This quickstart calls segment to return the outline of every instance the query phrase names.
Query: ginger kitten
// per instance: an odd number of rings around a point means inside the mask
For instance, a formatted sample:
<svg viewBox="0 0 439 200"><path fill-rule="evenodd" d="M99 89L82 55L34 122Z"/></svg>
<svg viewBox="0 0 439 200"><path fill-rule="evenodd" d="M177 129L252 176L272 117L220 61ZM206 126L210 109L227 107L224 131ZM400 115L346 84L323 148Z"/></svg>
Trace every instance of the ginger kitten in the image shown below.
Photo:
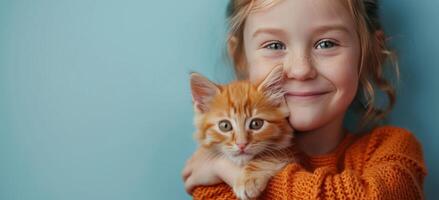
<svg viewBox="0 0 439 200"><path fill-rule="evenodd" d="M191 73L191 88L195 113L195 125L197 129L195 137L203 151L211 157L223 156L242 167L242 172L233 185L233 191L239 199L250 199L258 197L265 188L270 178L276 174L287 164L294 161L294 156L292 148L293 131L288 121L289 111L285 103L282 85L284 78L282 66L274 68L264 80L259 85L253 85L248 81L237 81L224 85L219 85L196 73Z"/></svg>

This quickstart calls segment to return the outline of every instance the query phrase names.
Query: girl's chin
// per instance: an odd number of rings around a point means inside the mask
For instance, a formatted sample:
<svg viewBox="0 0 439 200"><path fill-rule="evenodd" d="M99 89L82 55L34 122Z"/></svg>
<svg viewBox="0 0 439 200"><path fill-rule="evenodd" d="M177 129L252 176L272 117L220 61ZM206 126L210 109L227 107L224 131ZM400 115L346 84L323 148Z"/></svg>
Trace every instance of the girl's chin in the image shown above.
<svg viewBox="0 0 439 200"><path fill-rule="evenodd" d="M297 131L302 132L311 131L319 128L321 123L318 122L321 120L317 119L307 118L294 117L290 116L289 118L289 122L290 124L296 132Z"/></svg>

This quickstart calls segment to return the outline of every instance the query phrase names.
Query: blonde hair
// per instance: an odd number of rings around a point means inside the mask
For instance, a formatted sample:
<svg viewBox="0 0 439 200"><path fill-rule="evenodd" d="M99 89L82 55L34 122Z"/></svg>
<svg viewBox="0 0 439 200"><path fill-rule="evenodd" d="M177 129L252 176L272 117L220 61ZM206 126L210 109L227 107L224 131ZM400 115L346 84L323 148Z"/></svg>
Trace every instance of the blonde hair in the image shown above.
<svg viewBox="0 0 439 200"><path fill-rule="evenodd" d="M362 114L359 126L364 127L384 119L392 109L396 101L396 92L394 87L384 75L385 67L385 62L389 59L397 81L399 78L399 70L395 53L388 48L385 39L378 13L378 4L377 0L342 0L343 4L347 9L356 24L357 34L359 38L361 51L359 75L359 90L355 100L362 105L360 110ZM229 45L228 52L234 67L235 74L240 80L248 77L244 47L243 33L246 17L253 11L275 5L281 0L230 0L227 10L227 17L229 26L228 43ZM386 94L388 101L387 107L382 108L376 105L375 106L376 88L380 90Z"/></svg>

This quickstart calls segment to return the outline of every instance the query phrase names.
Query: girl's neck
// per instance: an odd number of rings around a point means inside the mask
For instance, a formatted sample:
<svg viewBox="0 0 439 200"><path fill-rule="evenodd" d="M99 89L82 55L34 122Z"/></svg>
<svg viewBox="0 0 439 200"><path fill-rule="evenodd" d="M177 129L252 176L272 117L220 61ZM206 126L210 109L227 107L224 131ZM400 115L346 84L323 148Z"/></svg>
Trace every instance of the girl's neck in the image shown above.
<svg viewBox="0 0 439 200"><path fill-rule="evenodd" d="M327 154L336 148L343 139L345 135L346 130L342 127L343 125L343 120L344 116L342 116L338 119L334 120L330 123L318 129L310 131L300 132L296 132L296 140L298 145L301 150L309 156L315 156Z"/></svg>

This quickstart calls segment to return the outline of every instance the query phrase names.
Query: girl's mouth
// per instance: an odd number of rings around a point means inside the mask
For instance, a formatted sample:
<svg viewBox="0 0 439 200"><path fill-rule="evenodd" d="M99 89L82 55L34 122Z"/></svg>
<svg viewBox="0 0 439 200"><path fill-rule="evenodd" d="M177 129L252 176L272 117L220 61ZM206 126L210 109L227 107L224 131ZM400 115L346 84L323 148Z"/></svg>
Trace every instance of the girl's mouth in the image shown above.
<svg viewBox="0 0 439 200"><path fill-rule="evenodd" d="M311 100L316 99L327 94L331 92L332 91L306 91L304 92L287 92L285 95L286 98L288 98L296 100Z"/></svg>

